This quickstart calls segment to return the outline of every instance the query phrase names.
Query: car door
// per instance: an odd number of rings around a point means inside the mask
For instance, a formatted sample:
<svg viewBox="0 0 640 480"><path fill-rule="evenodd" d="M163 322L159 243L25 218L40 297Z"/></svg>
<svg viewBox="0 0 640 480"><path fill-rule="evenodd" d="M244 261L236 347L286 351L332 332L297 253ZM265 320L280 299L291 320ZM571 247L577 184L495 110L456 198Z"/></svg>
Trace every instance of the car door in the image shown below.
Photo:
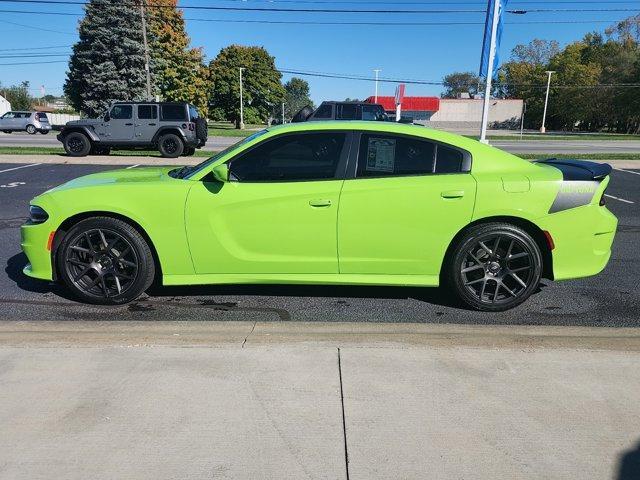
<svg viewBox="0 0 640 480"><path fill-rule="evenodd" d="M15 113L13 112L7 112L1 117L0 118L0 130L12 130L15 122L14 121Z"/></svg>
<svg viewBox="0 0 640 480"><path fill-rule="evenodd" d="M129 104L116 104L111 109L109 115L109 120L104 125L107 137L112 141L129 141L133 140L134 136L133 109L133 105Z"/></svg>
<svg viewBox="0 0 640 480"><path fill-rule="evenodd" d="M192 188L188 196L185 216L188 237L196 274L338 274L337 247L337 222L338 202L348 155L349 133L335 131L322 131L307 133L283 134L267 139L228 161L230 182L221 183L207 177Z"/></svg>
<svg viewBox="0 0 640 480"><path fill-rule="evenodd" d="M471 157L468 153L454 147L438 143L419 137L366 132L361 134L353 153L348 175L342 190L338 220L338 244L340 274L397 274L438 275L445 250L457 232L471 221L475 199L476 183L470 172Z"/></svg>
<svg viewBox="0 0 640 480"><path fill-rule="evenodd" d="M158 106L154 104L147 105L136 105L135 135L136 139L141 142L151 142L158 129Z"/></svg>

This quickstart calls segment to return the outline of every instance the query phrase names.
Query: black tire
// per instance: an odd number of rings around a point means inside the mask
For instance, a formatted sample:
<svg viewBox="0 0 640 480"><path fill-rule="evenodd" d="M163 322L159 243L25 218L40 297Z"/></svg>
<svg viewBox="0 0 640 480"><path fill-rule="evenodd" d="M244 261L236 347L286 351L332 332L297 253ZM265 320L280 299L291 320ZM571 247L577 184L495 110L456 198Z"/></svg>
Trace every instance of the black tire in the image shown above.
<svg viewBox="0 0 640 480"><path fill-rule="evenodd" d="M184 148L184 144L181 138L177 135L172 133L168 133L161 136L158 141L158 149L163 158L175 158L179 157L183 154Z"/></svg>
<svg viewBox="0 0 640 480"><path fill-rule="evenodd" d="M121 220L108 217L94 217L79 222L66 233L56 253L56 264L60 277L68 288L82 301L94 304L109 305L125 304L135 299L150 287L155 277L155 266L150 247L145 240L133 226Z"/></svg>
<svg viewBox="0 0 640 480"><path fill-rule="evenodd" d="M42 130L39 132L43 135L47 135L49 132L49 130Z"/></svg>
<svg viewBox="0 0 640 480"><path fill-rule="evenodd" d="M195 154L196 148L192 147L187 147L184 149L183 156L192 156Z"/></svg>
<svg viewBox="0 0 640 480"><path fill-rule="evenodd" d="M35 126L30 124L28 125L27 125L25 129L27 133L31 135L35 135L37 132L37 130Z"/></svg>
<svg viewBox="0 0 640 480"><path fill-rule="evenodd" d="M7 134L11 134L13 132L10 130L3 130L3 133Z"/></svg>
<svg viewBox="0 0 640 480"><path fill-rule="evenodd" d="M534 239L525 231L519 227L505 223L490 223L473 227L463 234L455 246L445 267L445 281L462 302L469 307L483 311L504 311L515 307L525 301L538 287L542 275L543 263L540 249Z"/></svg>
<svg viewBox="0 0 640 480"><path fill-rule="evenodd" d="M88 137L82 133L78 132L71 132L64 137L63 141L63 145L66 152L69 156L76 157L82 157L87 155L90 153L92 146L90 141Z"/></svg>
<svg viewBox="0 0 640 480"><path fill-rule="evenodd" d="M102 146L93 146L90 151L90 155L109 155L111 150L111 148L110 147Z"/></svg>

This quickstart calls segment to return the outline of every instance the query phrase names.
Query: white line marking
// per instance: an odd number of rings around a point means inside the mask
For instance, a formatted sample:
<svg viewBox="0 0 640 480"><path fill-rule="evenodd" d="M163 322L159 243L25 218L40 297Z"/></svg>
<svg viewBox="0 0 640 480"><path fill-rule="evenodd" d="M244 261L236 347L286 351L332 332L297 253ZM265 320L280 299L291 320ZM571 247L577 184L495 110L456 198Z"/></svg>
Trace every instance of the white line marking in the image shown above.
<svg viewBox="0 0 640 480"><path fill-rule="evenodd" d="M640 172L632 171L631 170L627 170L619 168L614 168L614 170L621 171L633 174L640 175Z"/></svg>
<svg viewBox="0 0 640 480"><path fill-rule="evenodd" d="M32 167L40 165L42 165L41 163L37 163L35 164L24 165L17 167L15 167L3 170L0 170L0 173L3 173L20 169Z"/></svg>
<svg viewBox="0 0 640 480"><path fill-rule="evenodd" d="M603 196L613 199L626 203L630 204L634 204L634 202L629 200L623 199L612 195L606 194Z"/></svg>
<svg viewBox="0 0 640 480"><path fill-rule="evenodd" d="M135 165L134 165L126 167L126 169L132 169L137 167L141 165L137 164Z"/></svg>

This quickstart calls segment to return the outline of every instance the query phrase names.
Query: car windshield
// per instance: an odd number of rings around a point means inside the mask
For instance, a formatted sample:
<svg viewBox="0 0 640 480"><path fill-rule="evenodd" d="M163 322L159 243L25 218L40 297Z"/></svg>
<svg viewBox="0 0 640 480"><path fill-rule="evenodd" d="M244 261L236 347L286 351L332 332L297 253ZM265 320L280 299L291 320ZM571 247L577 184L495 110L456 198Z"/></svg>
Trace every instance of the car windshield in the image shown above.
<svg viewBox="0 0 640 480"><path fill-rule="evenodd" d="M198 165L192 166L186 166L170 171L169 175L175 178L185 178L190 177L204 169L232 151L268 132L266 129L257 132L247 137L219 152Z"/></svg>

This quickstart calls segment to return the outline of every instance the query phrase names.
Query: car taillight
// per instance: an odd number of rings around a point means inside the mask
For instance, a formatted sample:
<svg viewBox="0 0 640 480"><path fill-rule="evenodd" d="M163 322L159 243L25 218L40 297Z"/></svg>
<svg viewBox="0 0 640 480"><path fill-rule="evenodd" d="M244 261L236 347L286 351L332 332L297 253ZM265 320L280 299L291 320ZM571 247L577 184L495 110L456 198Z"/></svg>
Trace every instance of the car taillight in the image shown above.
<svg viewBox="0 0 640 480"><path fill-rule="evenodd" d="M606 201L605 194L607 189L605 188L600 199L599 204L600 206L604 206L606 205Z"/></svg>

